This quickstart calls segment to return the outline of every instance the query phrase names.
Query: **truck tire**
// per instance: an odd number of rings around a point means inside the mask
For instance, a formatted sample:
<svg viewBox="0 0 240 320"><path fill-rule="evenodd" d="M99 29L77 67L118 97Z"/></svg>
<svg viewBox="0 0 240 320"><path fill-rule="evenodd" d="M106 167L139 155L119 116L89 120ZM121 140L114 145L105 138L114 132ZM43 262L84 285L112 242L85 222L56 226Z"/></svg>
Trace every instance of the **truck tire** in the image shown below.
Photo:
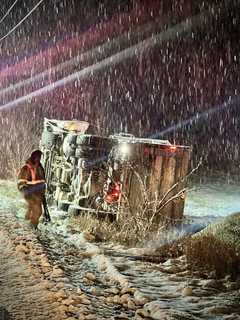
<svg viewBox="0 0 240 320"><path fill-rule="evenodd" d="M56 140L57 142L58 135L52 132L48 131L44 131L41 138L41 142L42 146L48 148L46 149L50 149L54 144L55 146Z"/></svg>
<svg viewBox="0 0 240 320"><path fill-rule="evenodd" d="M87 158L91 159L95 157L96 153L96 150L93 148L82 146L84 147L80 147L76 148L75 157L78 158Z"/></svg>
<svg viewBox="0 0 240 320"><path fill-rule="evenodd" d="M70 205L68 209L68 214L71 216L78 216L80 212L80 209L77 208L71 205Z"/></svg>
<svg viewBox="0 0 240 320"><path fill-rule="evenodd" d="M87 135L87 134L85 135L81 134L77 136L76 143L78 145L88 145L89 137L92 135Z"/></svg>
<svg viewBox="0 0 240 320"><path fill-rule="evenodd" d="M113 140L108 138L100 137L102 136L90 135L80 135L77 137L76 144L80 146L84 146L93 148L102 149L108 150L112 148L113 144Z"/></svg>
<svg viewBox="0 0 240 320"><path fill-rule="evenodd" d="M71 203L67 201L60 201L58 204L58 210L59 210L63 211L68 212L68 209Z"/></svg>
<svg viewBox="0 0 240 320"><path fill-rule="evenodd" d="M76 151L74 150L77 150L70 145L68 145L64 151L64 155L68 158L73 157L75 157L75 153Z"/></svg>
<svg viewBox="0 0 240 320"><path fill-rule="evenodd" d="M78 135L74 134L69 133L66 137L66 139L65 137L67 143L70 145L76 145L77 137L77 136Z"/></svg>

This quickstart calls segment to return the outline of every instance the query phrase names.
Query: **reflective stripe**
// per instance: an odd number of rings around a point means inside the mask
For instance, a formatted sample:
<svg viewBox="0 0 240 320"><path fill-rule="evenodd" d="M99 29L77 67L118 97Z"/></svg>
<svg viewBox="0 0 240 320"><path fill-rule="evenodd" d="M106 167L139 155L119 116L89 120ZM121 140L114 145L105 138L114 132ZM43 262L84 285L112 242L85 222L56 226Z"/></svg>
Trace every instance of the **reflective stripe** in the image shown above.
<svg viewBox="0 0 240 320"><path fill-rule="evenodd" d="M29 169L31 173L31 175L32 181L36 181L36 170L37 168L32 166L28 163L26 163L26 165Z"/></svg>
<svg viewBox="0 0 240 320"><path fill-rule="evenodd" d="M28 182L28 180L26 179L18 179L18 183L23 182Z"/></svg>

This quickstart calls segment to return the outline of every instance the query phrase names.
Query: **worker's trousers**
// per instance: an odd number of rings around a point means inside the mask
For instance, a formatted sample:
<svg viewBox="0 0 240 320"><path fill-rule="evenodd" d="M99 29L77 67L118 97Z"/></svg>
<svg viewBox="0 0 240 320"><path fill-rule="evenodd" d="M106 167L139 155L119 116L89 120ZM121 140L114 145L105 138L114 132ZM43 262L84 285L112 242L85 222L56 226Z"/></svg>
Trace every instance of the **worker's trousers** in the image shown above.
<svg viewBox="0 0 240 320"><path fill-rule="evenodd" d="M39 221L40 218L42 214L42 200L43 198L41 194L32 194L25 197L25 199L27 203L27 211L25 216L26 220L30 220L31 224L36 228L37 228Z"/></svg>

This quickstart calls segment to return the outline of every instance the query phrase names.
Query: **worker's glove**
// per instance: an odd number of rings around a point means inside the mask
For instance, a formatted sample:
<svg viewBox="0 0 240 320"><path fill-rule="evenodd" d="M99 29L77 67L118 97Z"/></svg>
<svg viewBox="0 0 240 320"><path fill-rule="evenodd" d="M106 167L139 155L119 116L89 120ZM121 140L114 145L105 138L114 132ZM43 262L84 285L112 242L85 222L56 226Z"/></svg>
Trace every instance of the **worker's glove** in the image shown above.
<svg viewBox="0 0 240 320"><path fill-rule="evenodd" d="M40 182L42 183L38 183L33 185L27 185L23 187L21 191L26 195L37 192L45 191L46 190L46 186L45 182Z"/></svg>

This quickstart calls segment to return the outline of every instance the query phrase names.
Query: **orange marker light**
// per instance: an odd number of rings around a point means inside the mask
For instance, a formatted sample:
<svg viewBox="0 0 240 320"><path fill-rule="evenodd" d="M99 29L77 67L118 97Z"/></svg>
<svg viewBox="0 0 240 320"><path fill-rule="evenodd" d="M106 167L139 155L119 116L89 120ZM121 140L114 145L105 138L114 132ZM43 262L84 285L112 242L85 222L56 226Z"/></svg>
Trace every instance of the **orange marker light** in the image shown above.
<svg viewBox="0 0 240 320"><path fill-rule="evenodd" d="M169 147L172 152L175 152L177 149L177 147L173 145L172 145Z"/></svg>

